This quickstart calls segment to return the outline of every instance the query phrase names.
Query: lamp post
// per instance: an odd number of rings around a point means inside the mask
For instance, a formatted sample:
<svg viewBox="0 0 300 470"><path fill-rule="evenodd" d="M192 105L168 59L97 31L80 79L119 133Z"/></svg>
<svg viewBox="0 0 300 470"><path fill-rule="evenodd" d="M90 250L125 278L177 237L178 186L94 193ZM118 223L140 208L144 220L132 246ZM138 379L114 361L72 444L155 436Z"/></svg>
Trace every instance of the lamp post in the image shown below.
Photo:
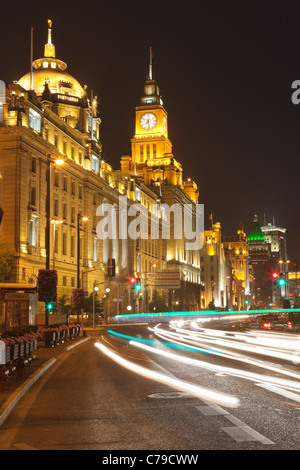
<svg viewBox="0 0 300 470"><path fill-rule="evenodd" d="M79 213L77 216L77 289L83 288L83 286L81 286L80 273L80 222L82 221L86 221L89 219L86 217L81 217L81 215ZM78 322L80 316L81 310L82 309L78 308Z"/></svg>
<svg viewBox="0 0 300 470"><path fill-rule="evenodd" d="M81 257L80 248L80 222L82 221L86 221L89 219L86 217L81 217L81 215L79 213L77 216L77 286L78 290L81 286L80 277L80 255Z"/></svg>

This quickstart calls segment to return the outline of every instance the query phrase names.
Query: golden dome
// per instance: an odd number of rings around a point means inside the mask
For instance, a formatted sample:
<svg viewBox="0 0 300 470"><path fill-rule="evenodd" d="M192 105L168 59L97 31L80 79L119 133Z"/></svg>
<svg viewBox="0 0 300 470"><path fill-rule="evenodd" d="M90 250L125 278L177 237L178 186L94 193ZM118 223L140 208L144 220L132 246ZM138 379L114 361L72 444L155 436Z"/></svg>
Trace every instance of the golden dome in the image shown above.
<svg viewBox="0 0 300 470"><path fill-rule="evenodd" d="M37 96L41 96L45 87L45 83L48 83L51 93L59 93L81 98L85 97L85 91L74 77L64 71L68 65L64 62L55 58L55 48L52 42L52 21L48 19L48 42L45 46L45 57L34 61L33 63L32 80L32 87ZM18 84L26 90L31 90L31 73L29 72L18 81Z"/></svg>
<svg viewBox="0 0 300 470"><path fill-rule="evenodd" d="M44 86L47 81L51 93L57 93L66 94L80 98L82 98L85 96L85 92L77 80L69 74L61 70L53 69L49 67L42 67L36 70L33 70L33 89L37 95L37 96L41 96L44 90ZM17 83L26 90L30 90L31 86L31 73L26 73ZM50 60L45 58L46 59L38 59L49 63L53 63L55 59Z"/></svg>

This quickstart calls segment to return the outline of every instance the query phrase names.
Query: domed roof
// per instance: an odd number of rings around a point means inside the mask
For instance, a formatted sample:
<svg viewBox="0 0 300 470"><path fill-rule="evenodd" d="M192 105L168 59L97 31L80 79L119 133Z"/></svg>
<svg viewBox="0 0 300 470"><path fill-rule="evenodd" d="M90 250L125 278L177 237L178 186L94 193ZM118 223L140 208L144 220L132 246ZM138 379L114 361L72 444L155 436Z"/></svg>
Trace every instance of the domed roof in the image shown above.
<svg viewBox="0 0 300 470"><path fill-rule="evenodd" d="M55 47L52 43L52 21L48 19L48 42L45 46L44 58L38 59L33 62L32 81L32 87L37 96L41 96L44 90L45 83L48 83L51 93L59 93L74 96L78 98L82 98L85 96L85 92L78 81L71 75L65 71L67 64L60 60L55 58ZM31 90L31 73L29 72L18 81L18 84L26 90Z"/></svg>
<svg viewBox="0 0 300 470"><path fill-rule="evenodd" d="M255 215L253 224L250 232L247 238L247 241L251 243L261 243L266 242L266 240L258 222L258 218L257 215Z"/></svg>
<svg viewBox="0 0 300 470"><path fill-rule="evenodd" d="M85 97L85 92L78 81L71 75L61 70L53 69L49 67L43 67L33 71L33 89L37 95L37 96L41 96L44 90L44 86L47 81L51 93L62 93L66 94L66 90L68 91L67 94L81 98ZM31 86L31 73L26 73L17 83L26 90L30 90ZM51 63L54 62L52 58ZM46 62L46 59L43 61Z"/></svg>

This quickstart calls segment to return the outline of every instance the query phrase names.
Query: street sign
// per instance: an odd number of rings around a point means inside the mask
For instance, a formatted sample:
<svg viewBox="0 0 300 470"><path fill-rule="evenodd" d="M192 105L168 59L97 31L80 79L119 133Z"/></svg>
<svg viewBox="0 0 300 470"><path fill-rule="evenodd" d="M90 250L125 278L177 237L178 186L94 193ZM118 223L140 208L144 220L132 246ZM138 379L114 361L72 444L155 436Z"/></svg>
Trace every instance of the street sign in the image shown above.
<svg viewBox="0 0 300 470"><path fill-rule="evenodd" d="M6 364L6 343L5 345L4 341L0 340L0 365L2 364Z"/></svg>
<svg viewBox="0 0 300 470"><path fill-rule="evenodd" d="M178 269L166 269L168 270L159 271L155 273L155 287L158 289L178 289L181 287L180 276L180 270Z"/></svg>

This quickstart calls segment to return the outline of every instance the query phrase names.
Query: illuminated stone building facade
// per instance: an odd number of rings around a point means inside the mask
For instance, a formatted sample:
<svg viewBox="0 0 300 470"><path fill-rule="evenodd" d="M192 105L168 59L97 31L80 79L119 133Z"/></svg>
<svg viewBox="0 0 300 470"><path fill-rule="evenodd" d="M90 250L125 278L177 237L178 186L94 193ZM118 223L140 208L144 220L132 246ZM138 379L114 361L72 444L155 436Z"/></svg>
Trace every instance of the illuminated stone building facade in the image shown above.
<svg viewBox="0 0 300 470"><path fill-rule="evenodd" d="M249 262L248 245L246 234L241 227L237 232L236 236L223 236L223 242L226 258L230 263L232 271L232 307L238 310L247 309L251 302L251 289L253 280L252 277L252 268Z"/></svg>
<svg viewBox="0 0 300 470"><path fill-rule="evenodd" d="M204 247L200 250L201 262L201 280L203 287L201 295L202 297L202 308L218 308L220 309L231 308L232 304L232 290L231 267L225 256L225 252L221 235L221 225L218 221L217 223L212 223L211 229L204 231Z"/></svg>
<svg viewBox="0 0 300 470"><path fill-rule="evenodd" d="M55 268L58 274L58 296L66 295L71 299L72 289L82 285L89 295L97 284L102 294L109 285L111 298L124 298L128 290L128 277L139 273L141 266L162 268L166 257L164 241L141 244L141 240L122 239L102 240L97 235L98 222L97 209L103 203L113 204L118 212L120 195L125 197L127 207L139 202L147 210L157 197L146 185L130 172L114 172L111 166L101 159L100 120L97 110L97 100L92 95L88 97L86 87L82 87L74 77L66 72L67 64L56 58L55 48L52 42L52 25L49 20L48 37L43 58L33 61L33 69L18 81L6 87L6 96L1 105L0 140L0 191L1 203L4 213L0 228L1 242L14 248L15 256L8 282L36 284L39 269L46 267L48 259L50 269ZM108 313L124 313L127 305L111 302ZM116 277L107 279L107 267L110 259L115 259ZM47 192L50 203L51 231L47 232ZM47 169L50 173L50 190L47 190ZM80 263L78 276L78 254L80 250ZM137 309L146 308L139 303ZM49 244L46 234L50 233Z"/></svg>
<svg viewBox="0 0 300 470"><path fill-rule="evenodd" d="M265 223L261 228L263 234L268 245L270 256L271 273L277 273L281 276L283 276L286 282L283 286L278 285L275 278L273 282L272 304L281 307L284 299L289 297L290 293L294 294L290 288L293 285L288 282L290 268L294 269L290 264L287 253L286 232L286 228L276 226L273 217L273 223Z"/></svg>
<svg viewBox="0 0 300 470"><path fill-rule="evenodd" d="M195 232L196 222L196 207L199 195L196 183L190 179L184 180L182 164L176 160L172 152L172 145L168 133L168 115L161 98L158 86L152 75L152 61L150 57L149 75L144 84L144 91L140 101L140 105L135 108L135 133L131 141L131 155L124 155L121 159L121 172L130 175L150 189L156 194L157 202L160 206L160 212L163 220L166 210L176 204L180 205L183 215L184 205L190 205L193 229ZM187 238L184 233L183 218L177 222L171 213L170 237L166 244L166 268L180 271L181 288L174 291L169 303L170 308L175 303L179 308L194 310L200 308L200 254L199 249L186 249ZM177 238L173 232L176 224L182 226L182 238ZM148 263L142 268L149 273L150 267Z"/></svg>
<svg viewBox="0 0 300 470"><path fill-rule="evenodd" d="M251 229L247 238L249 258L249 261L252 267L253 277L253 289L252 302L253 306L260 308L268 307L271 302L272 304L272 278L271 276L272 270L269 247L258 221L258 216L255 214Z"/></svg>

